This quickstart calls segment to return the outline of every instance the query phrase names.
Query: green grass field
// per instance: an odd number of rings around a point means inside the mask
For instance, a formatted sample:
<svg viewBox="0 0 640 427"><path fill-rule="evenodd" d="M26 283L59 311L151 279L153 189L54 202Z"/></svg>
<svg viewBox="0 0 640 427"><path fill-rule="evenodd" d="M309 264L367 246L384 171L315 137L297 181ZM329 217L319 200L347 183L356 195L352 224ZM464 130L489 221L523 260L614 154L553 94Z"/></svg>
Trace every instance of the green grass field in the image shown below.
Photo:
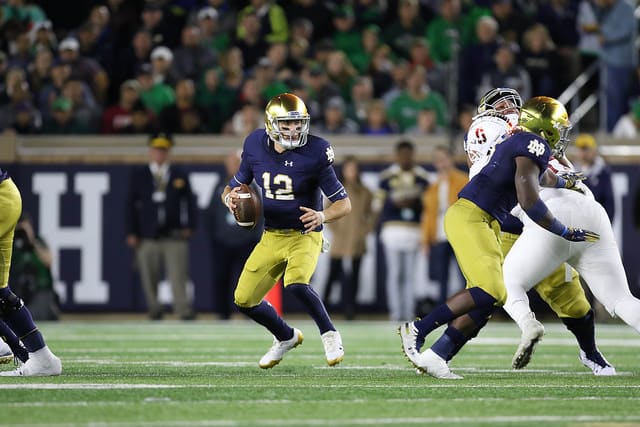
<svg viewBox="0 0 640 427"><path fill-rule="evenodd" d="M515 324L493 322L451 363L455 371L465 376L464 380L447 382L417 375L403 357L394 324L383 322L338 322L347 354L340 367L327 368L316 327L308 321L291 322L304 331L306 341L272 370L259 370L257 361L270 345L270 337L259 327L246 321L178 323L172 322L157 323L141 322L67 322L41 325L51 347L63 360L64 376L53 378L0 378L0 426L91 426L95 427L146 426L356 426L371 425L416 426L420 425L465 426L640 426L640 373L638 352L640 337L627 326L599 325L598 332L600 348L619 371L618 377L596 378L579 363L573 337L559 325L547 322L547 333L527 371L510 371L510 361L519 337Z"/></svg>

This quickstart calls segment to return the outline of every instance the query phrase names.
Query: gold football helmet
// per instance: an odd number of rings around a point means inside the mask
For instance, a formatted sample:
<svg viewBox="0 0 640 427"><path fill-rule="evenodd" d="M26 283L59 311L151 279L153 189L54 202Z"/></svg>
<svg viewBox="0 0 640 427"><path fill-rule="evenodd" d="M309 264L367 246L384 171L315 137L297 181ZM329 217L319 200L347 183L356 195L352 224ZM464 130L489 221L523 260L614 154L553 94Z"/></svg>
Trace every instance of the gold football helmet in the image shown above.
<svg viewBox="0 0 640 427"><path fill-rule="evenodd" d="M547 140L555 157L563 157L566 148L569 142L568 134L572 126L569 120L567 112L563 104L553 98L542 96L538 96L528 100L522 107L518 124L526 130L539 135Z"/></svg>
<svg viewBox="0 0 640 427"><path fill-rule="evenodd" d="M297 96L290 93L283 93L272 98L267 105L265 109L265 124L266 132L273 141L288 150L297 148L306 144L310 126L310 118L305 103Z"/></svg>

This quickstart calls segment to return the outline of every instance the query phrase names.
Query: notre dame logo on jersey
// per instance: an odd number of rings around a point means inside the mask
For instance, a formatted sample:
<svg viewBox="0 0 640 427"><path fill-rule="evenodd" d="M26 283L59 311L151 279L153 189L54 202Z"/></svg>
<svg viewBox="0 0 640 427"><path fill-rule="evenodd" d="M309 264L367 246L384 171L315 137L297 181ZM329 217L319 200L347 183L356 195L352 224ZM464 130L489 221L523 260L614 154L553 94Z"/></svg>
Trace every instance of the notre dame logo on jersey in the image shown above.
<svg viewBox="0 0 640 427"><path fill-rule="evenodd" d="M333 163L335 158L335 156L333 148L330 146L326 148L326 151L327 159L329 163Z"/></svg>
<svg viewBox="0 0 640 427"><path fill-rule="evenodd" d="M535 155L539 157L545 153L545 147L543 143L538 140L534 139L531 139L527 148L530 153Z"/></svg>

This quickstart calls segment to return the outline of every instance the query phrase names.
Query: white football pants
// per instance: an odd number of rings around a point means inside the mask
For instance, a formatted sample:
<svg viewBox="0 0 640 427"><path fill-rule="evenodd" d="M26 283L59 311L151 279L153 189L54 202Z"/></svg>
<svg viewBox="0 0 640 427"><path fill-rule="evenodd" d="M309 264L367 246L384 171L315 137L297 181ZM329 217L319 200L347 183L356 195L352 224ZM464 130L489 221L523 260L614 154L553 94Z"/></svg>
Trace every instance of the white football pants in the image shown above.
<svg viewBox="0 0 640 427"><path fill-rule="evenodd" d="M594 243L578 242L570 242L544 229L523 214L524 231L506 257L503 268L504 278L508 296L504 308L522 329L522 321L530 316L531 310L526 292L565 262L574 267L583 278L597 300L601 302L612 316L617 316L640 333L640 301L631 294L617 245L614 239L611 224L603 207L593 199L573 191L565 190L555 190L557 196L546 199L546 204L555 217L565 225L590 230L600 234L600 240Z"/></svg>

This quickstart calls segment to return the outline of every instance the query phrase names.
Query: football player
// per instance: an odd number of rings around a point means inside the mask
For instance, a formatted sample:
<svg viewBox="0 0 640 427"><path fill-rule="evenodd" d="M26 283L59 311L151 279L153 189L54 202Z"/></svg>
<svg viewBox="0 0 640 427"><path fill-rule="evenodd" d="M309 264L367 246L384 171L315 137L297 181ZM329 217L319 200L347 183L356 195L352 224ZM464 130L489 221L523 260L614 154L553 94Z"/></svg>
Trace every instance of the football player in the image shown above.
<svg viewBox="0 0 640 427"><path fill-rule="evenodd" d="M22 200L18 189L6 172L0 170L0 318L10 329L13 334L6 332L4 336L15 335L20 339L29 353L27 360L15 370L0 372L0 376L47 376L60 375L62 368L60 359L53 354L45 343L43 336L34 324L31 314L21 299L11 291L8 282L13 243L14 231L22 210Z"/></svg>
<svg viewBox="0 0 640 427"><path fill-rule="evenodd" d="M596 241L600 236L590 231L566 226L553 216L538 195L539 183L548 186L565 186L566 181L552 174L545 173L550 155L550 143L554 143L569 130L568 118L563 106L553 98L537 97L528 101L524 106L540 115L544 129L534 128L517 131L503 142L496 146L490 161L482 168L460 192L458 201L449 208L445 216L445 231L467 282L467 288L453 296L421 320L404 323L400 327L404 352L414 366L437 378L455 379L462 378L450 371L445 358L483 326L490 315L505 302L507 297L502 268L503 256L499 239L500 227L507 218L511 209L519 202L530 219L549 232L572 242ZM462 316L468 316L469 323L451 323L444 334L446 339L438 340L433 346L422 353L418 351L424 342L426 335L438 327L460 318L460 322L467 320ZM554 129L556 133L546 134L547 129Z"/></svg>
<svg viewBox="0 0 640 427"><path fill-rule="evenodd" d="M240 184L249 184L255 179L262 189L265 230L261 239L247 260L235 290L234 300L239 310L269 330L274 336L273 345L259 361L259 367L266 369L277 365L288 351L302 343L303 337L301 331L288 325L263 298L279 279L283 278L285 289L298 298L319 328L328 365L334 366L343 359L344 353L341 336L334 326L319 296L309 284L323 246L322 224L339 219L351 211L348 195L333 170L334 152L330 144L322 138L309 134L310 118L303 100L292 94L285 93L273 97L265 108L265 129L257 129L245 139L240 168L222 194L223 201L232 212L236 206ZM321 192L333 203L323 210Z"/></svg>
<svg viewBox="0 0 640 427"><path fill-rule="evenodd" d="M585 225L600 235L599 241L586 245L574 245L541 230L518 208L514 212L524 224L523 232L505 259L503 268L508 296L504 309L518 324L522 331L521 342L514 356L514 368L524 367L529 361L535 346L544 333L544 329L531 312L526 292L542 278L566 262L576 269L584 279L596 299L600 301L612 316L617 316L640 333L640 301L631 294L617 245L614 239L611 223L605 210L595 199L589 190L583 185L582 192L564 191L548 188L542 190L540 196L554 216L570 227L578 224ZM537 129L547 135L552 135L558 131L550 127L544 116L536 109L522 108L520 125L528 129ZM555 159L549 165L560 173L572 173L572 167L564 155L569 139L562 138L549 138ZM590 354L582 348L579 359L597 375L616 375L615 369L599 354ZM557 291L565 292L563 287Z"/></svg>
<svg viewBox="0 0 640 427"><path fill-rule="evenodd" d="M534 286L537 293L553 310L577 339L580 349L580 360L597 375L608 375L615 374L615 369L609 365L598 349L595 340L595 320L593 312L581 286L578 273L566 264L562 264L550 275ZM491 91L483 98L477 110L481 113L475 117L465 138L465 147L470 163L470 179L488 162L496 144L512 133L514 124L513 117L515 111L519 114L522 103L517 92L508 88L499 88ZM522 223L514 217L508 217L509 220L502 224L501 241L502 252L506 256L522 231ZM558 159L552 158L548 166L553 172L562 171L567 174L570 169L560 165ZM532 323L528 320L536 317L531 314L518 321L519 325L533 324L533 329L539 329L539 323ZM513 367L518 370L526 365L528 358L514 358ZM581 191L585 191L584 185L579 183L571 182L571 185L576 185ZM535 345L526 340L525 345L530 347L529 357ZM452 354L446 356L447 361L456 353L458 349ZM525 326L523 330L532 328Z"/></svg>

